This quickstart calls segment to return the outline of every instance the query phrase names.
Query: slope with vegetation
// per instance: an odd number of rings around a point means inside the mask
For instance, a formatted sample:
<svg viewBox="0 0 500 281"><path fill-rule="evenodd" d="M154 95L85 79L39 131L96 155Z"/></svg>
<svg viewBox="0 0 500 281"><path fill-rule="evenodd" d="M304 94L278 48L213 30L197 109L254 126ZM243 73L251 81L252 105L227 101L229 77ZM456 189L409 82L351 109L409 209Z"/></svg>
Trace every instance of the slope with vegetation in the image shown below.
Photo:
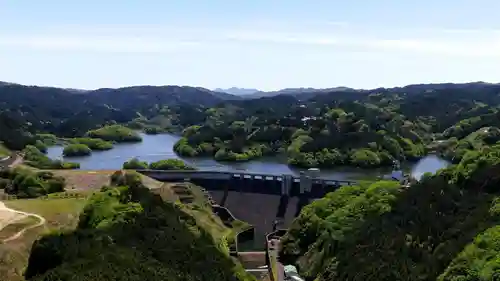
<svg viewBox="0 0 500 281"><path fill-rule="evenodd" d="M8 169L0 170L0 189L4 190L5 193L15 195L19 198L34 198L52 193L55 193L64 191L65 183L64 178L56 176L52 173L48 172L39 172L24 168L15 168L13 169Z"/></svg>
<svg viewBox="0 0 500 281"><path fill-rule="evenodd" d="M498 213L499 194L500 146L492 146L479 151L468 152L459 164L446 169L435 175L428 175L419 183L403 188L395 187L379 182L367 188L345 187L304 208L284 238L281 258L286 262L296 264L309 280L496 280L500 273L498 228L500 224Z"/></svg>
<svg viewBox="0 0 500 281"><path fill-rule="evenodd" d="M74 232L49 234L34 244L25 276L29 280L93 280L97 279L116 280L187 280L254 280L252 276L247 275L241 266L235 263L221 244L217 244L209 232L197 224L193 216L183 211L181 206L175 203L166 202L143 186L135 174L114 175L113 186L105 187L91 198L80 218L79 226Z"/></svg>
<svg viewBox="0 0 500 281"><path fill-rule="evenodd" d="M101 139L106 141L119 142L139 142L143 140L138 133L126 127L119 125L111 125L107 126L94 130L90 131L86 134L91 138Z"/></svg>
<svg viewBox="0 0 500 281"><path fill-rule="evenodd" d="M495 140L495 135L472 144L467 137L487 125L494 132L498 122L497 114L500 103L500 85L477 82L466 84L445 84L415 85L399 88L363 90L354 90L346 88L285 90L280 94L254 99L240 99L227 94L196 88L171 86L163 87L134 87L77 92L53 88L29 87L11 84L0 86L0 128L3 133L0 137L10 149L21 149L28 144L34 144L34 134L45 132L53 133L60 137L83 137L88 131L88 136L111 141L139 141L139 136L120 125L125 125L151 133L170 131L183 131L183 137L175 147L176 152L185 156L210 156L222 161L244 161L268 155L285 154L292 165L307 167L330 167L342 165L373 167L392 164L393 160L414 160L439 147L438 152L457 162L464 151Z"/></svg>
<svg viewBox="0 0 500 281"><path fill-rule="evenodd" d="M68 139L69 144L82 144L87 146L93 151L97 151L108 150L113 148L113 143L109 141L106 141L102 139L98 138L71 138L73 139Z"/></svg>
<svg viewBox="0 0 500 281"><path fill-rule="evenodd" d="M66 162L59 160L55 160L51 159L40 151L37 147L31 145L27 145L23 151L24 157L24 163L35 168L44 169L75 169L79 168L79 164L71 162Z"/></svg>
<svg viewBox="0 0 500 281"><path fill-rule="evenodd" d="M123 164L123 169L138 170L144 169L161 170L194 170L194 168L186 164L180 159L168 159L156 161L149 164L136 158L133 158Z"/></svg>
<svg viewBox="0 0 500 281"><path fill-rule="evenodd" d="M86 156L90 155L92 151L87 145L78 143L73 143L75 144L71 144L64 147L63 151L63 155L67 157L82 156Z"/></svg>

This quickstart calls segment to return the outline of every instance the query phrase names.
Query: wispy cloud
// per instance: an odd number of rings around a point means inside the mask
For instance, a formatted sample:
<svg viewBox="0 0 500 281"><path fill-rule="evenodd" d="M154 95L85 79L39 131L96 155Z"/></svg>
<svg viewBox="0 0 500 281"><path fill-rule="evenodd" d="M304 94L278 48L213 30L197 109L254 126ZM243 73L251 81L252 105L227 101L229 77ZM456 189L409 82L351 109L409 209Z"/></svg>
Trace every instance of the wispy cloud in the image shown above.
<svg viewBox="0 0 500 281"><path fill-rule="evenodd" d="M193 41L173 40L164 40L152 38L119 37L109 36L100 37L96 36L29 36L0 37L0 47L8 47L36 49L54 51L81 51L102 52L125 53L158 53L178 51L197 46L198 42Z"/></svg>
<svg viewBox="0 0 500 281"><path fill-rule="evenodd" d="M153 53L176 52L186 50L205 49L219 46L239 48L243 46L258 47L262 44L271 45L300 45L318 47L352 49L375 52L398 52L410 54L428 54L446 56L469 57L483 57L500 58L500 31L491 29L461 29L439 28L418 31L410 29L405 30L400 28L385 29L369 27L359 28L343 22L318 22L323 28L312 29L307 32L268 23L268 29L262 23L251 26L228 28L193 27L156 26L109 26L89 28L79 28L55 30L33 34L20 34L12 35L0 33L0 47L26 48L48 50L61 50L107 52L144 53ZM333 25L331 29L325 28Z"/></svg>

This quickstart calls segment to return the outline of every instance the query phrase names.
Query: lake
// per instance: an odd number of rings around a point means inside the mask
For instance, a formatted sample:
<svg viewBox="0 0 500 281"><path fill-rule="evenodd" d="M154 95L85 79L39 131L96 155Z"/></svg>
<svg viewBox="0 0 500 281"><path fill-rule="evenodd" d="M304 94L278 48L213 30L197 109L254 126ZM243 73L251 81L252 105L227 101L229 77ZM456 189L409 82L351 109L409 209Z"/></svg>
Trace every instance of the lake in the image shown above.
<svg viewBox="0 0 500 281"><path fill-rule="evenodd" d="M284 160L279 157L266 158L245 162L236 163L232 162L218 162L210 158L184 158L177 156L173 150L173 146L180 137L176 135L168 134L151 135L141 134L143 141L139 143L134 143L116 144L113 150L93 152L91 156L77 157L62 157L63 146L54 146L49 148L47 153L50 158L57 159L63 159L67 161L78 162L83 170L113 170L121 169L124 162L135 157L148 163L170 158L174 158L181 159L188 164L201 170L234 171L243 171L256 173L273 174L292 174L297 175L304 169L299 169L288 166ZM384 175L391 172L391 168L365 170L361 169L346 167L332 169L321 169L320 176L327 178L331 178L340 180L361 178ZM417 178L426 172L434 172L441 168L446 167L449 163L432 154L415 163L405 163L404 169L412 175Z"/></svg>

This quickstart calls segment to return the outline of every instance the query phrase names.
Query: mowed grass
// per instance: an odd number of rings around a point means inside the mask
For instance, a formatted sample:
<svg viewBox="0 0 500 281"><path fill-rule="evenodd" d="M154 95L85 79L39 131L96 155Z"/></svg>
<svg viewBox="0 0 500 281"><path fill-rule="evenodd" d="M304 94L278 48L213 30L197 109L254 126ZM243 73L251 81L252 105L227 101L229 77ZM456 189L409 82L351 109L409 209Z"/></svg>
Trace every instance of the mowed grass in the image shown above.
<svg viewBox="0 0 500 281"><path fill-rule="evenodd" d="M51 198L49 199L23 199L8 201L4 202L7 207L25 212L38 214L46 219L46 228L50 230L57 229L73 229L76 225L78 221L78 217L86 202L86 198Z"/></svg>
<svg viewBox="0 0 500 281"><path fill-rule="evenodd" d="M47 221L45 225L30 230L26 232L19 238L0 245L0 281L17 281L24 280L23 275L28 259L33 242L46 232L53 230L69 230L73 229L77 226L79 215L85 204L87 198L60 198L56 199L23 199L8 201L4 202L7 207L25 212L34 213L43 216ZM23 225L14 225L9 232L15 232ZM8 225L4 231L10 227Z"/></svg>

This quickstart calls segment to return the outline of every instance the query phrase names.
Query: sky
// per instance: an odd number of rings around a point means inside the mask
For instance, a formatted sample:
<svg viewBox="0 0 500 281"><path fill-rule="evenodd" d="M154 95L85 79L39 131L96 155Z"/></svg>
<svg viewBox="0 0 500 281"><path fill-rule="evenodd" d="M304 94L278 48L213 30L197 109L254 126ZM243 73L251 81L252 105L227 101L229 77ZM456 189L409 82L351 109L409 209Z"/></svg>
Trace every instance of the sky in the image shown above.
<svg viewBox="0 0 500 281"><path fill-rule="evenodd" d="M0 80L23 84L88 89L137 85L183 85L216 88L241 87L265 90L300 87L324 88L342 86L357 88L389 87L420 83L461 82L482 81L500 83L500 0L352 0L209 0L88 0L84 1L48 0L0 0Z"/></svg>

